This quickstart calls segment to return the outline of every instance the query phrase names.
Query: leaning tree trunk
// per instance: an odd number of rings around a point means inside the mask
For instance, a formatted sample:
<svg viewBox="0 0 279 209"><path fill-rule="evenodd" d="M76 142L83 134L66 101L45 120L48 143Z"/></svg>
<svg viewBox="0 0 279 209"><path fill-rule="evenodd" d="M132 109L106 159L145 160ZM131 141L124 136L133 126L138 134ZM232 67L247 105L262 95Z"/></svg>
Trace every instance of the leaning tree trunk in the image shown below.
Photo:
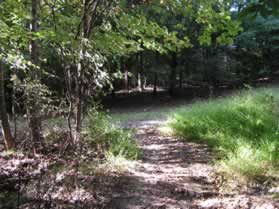
<svg viewBox="0 0 279 209"><path fill-rule="evenodd" d="M38 40L31 40L30 47L30 54L32 63L35 67L34 66L31 70L30 75L31 80L35 83L35 88L31 93L29 100L30 98L30 106L28 107L28 111L30 115L29 118L29 125L31 134L31 138L33 142L34 150L34 152L36 148L38 143L39 143L42 136L41 133L41 118L39 100L38 96L36 91L40 91L39 90L37 86L40 81L40 74L37 68L39 65L39 53ZM32 33L36 33L38 30L38 23L39 19L38 14L39 0L32 0L32 4L31 8L32 10L31 31Z"/></svg>
<svg viewBox="0 0 279 209"><path fill-rule="evenodd" d="M0 114L1 118L2 132L4 139L5 146L7 150L15 148L15 142L13 137L12 136L8 119L7 111L6 107L5 94L5 82L4 78L5 78L4 74L4 70L2 67L1 62L0 64Z"/></svg>

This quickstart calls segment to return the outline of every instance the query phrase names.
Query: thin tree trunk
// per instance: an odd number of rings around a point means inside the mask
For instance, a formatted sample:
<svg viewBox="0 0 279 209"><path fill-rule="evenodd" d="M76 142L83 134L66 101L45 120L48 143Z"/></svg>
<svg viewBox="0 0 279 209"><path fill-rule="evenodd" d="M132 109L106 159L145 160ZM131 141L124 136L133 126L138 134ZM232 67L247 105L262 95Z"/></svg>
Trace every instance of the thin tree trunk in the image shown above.
<svg viewBox="0 0 279 209"><path fill-rule="evenodd" d="M154 74L153 87L153 96L156 96L157 94L158 79L158 74L155 70ZM160 56L159 52L156 52L155 57L156 63L159 64L159 56Z"/></svg>
<svg viewBox="0 0 279 209"><path fill-rule="evenodd" d="M141 75L141 85L140 84L141 91L144 91L145 87L144 85L144 81L142 79L144 76L143 77L144 67L144 62L143 58L144 60L143 53L142 51L140 54L141 64L140 62L141 67L140 71Z"/></svg>
<svg viewBox="0 0 279 209"><path fill-rule="evenodd" d="M96 0L81 0L83 8L81 20L78 26L78 31L76 36L76 40L80 39L79 48L80 46L80 57L78 61L76 73L75 77L76 81L75 82L76 86L75 99L75 109L74 107L75 113L74 112L75 119L75 142L80 142L80 137L82 124L84 105L85 105L86 87L89 85L85 83L85 76L88 65L88 61L86 55L88 48L88 46L85 40L89 40L91 35L94 28L94 25L98 19L98 8L102 5L107 9L112 3L112 1ZM101 12L107 12L105 10Z"/></svg>
<svg viewBox="0 0 279 209"><path fill-rule="evenodd" d="M183 83L183 71L184 70L180 69L179 76L179 88L182 89Z"/></svg>
<svg viewBox="0 0 279 209"><path fill-rule="evenodd" d="M75 100L75 110L74 114L75 124L75 132L74 141L78 146L80 140L83 115L83 108L85 101L84 102L85 92L85 85L84 80L87 62L86 61L86 55L87 47L83 40L85 39L89 39L90 35L92 31L93 23L96 20L93 20L94 13L100 0L94 0L92 1L88 0L84 0L82 1L83 7L83 17L82 17L80 26L82 26L83 27L78 29L80 29L79 34L81 39L80 44L80 56L77 66L75 78L76 77L75 85L76 83Z"/></svg>
<svg viewBox="0 0 279 209"><path fill-rule="evenodd" d="M143 89L142 86L142 77L140 72L138 72L137 79L137 80L138 89L141 93Z"/></svg>
<svg viewBox="0 0 279 209"><path fill-rule="evenodd" d="M112 84L111 94L110 94L113 99L116 97L115 91L115 87L116 87L115 81L113 81Z"/></svg>
<svg viewBox="0 0 279 209"><path fill-rule="evenodd" d="M113 79L111 84L112 86L110 94L113 100L116 96L115 91L116 86L116 82L115 79ZM110 70L115 69L117 68L114 66L109 65L109 68ZM116 73L118 72L115 70L112 71Z"/></svg>
<svg viewBox="0 0 279 209"><path fill-rule="evenodd" d="M72 146L74 142L72 124L72 116L74 111L73 110L73 101L72 84L73 77L71 74L71 70L73 67L73 65L67 65L65 60L64 57L64 53L61 54L63 54L62 59L63 62L62 62L64 77L66 93L66 98L69 103L68 111L67 120L69 131L70 144L71 142ZM63 51L62 49L61 47L61 51Z"/></svg>
<svg viewBox="0 0 279 209"><path fill-rule="evenodd" d="M154 74L153 92L153 95L156 96L157 94L157 90L158 76L156 71Z"/></svg>
<svg viewBox="0 0 279 209"><path fill-rule="evenodd" d="M174 53L172 54L171 69L170 75L169 88L169 94L170 96L174 96L175 92L176 79L176 75L177 61L176 53Z"/></svg>
<svg viewBox="0 0 279 209"><path fill-rule="evenodd" d="M141 93L144 89L144 83L142 79L143 75L142 75L144 70L143 57L143 52L140 52L139 56L140 60L140 68L138 74L138 88Z"/></svg>
<svg viewBox="0 0 279 209"><path fill-rule="evenodd" d="M124 70L124 85L126 90L128 91L129 89L129 74L128 69L126 64L124 62L123 66Z"/></svg>
<svg viewBox="0 0 279 209"><path fill-rule="evenodd" d="M39 99L36 94L34 89L32 93L32 100L29 108L31 109L29 111L30 115L29 126L31 130L31 137L34 144L34 148L36 148L36 144L40 141L42 135L41 134L41 121L40 106L38 101ZM38 14L39 0L32 0L32 13L31 28L31 32L35 34L38 30L38 18L39 20ZM31 40L30 47L30 54L32 63L36 66L39 66L39 53L38 40ZM35 83L40 81L40 76L37 68L35 67L34 67L31 72L31 77L32 81L35 81Z"/></svg>
<svg viewBox="0 0 279 209"><path fill-rule="evenodd" d="M14 138L16 141L17 137L17 121L16 108L17 104L16 99L16 92L15 85L13 85L12 102L12 114L13 118L14 132Z"/></svg>
<svg viewBox="0 0 279 209"><path fill-rule="evenodd" d="M76 92L75 99L75 111L74 115L75 121L75 135L74 139L75 143L78 143L80 140L80 136L82 124L83 105L83 81L82 81L85 68L84 57L85 59L85 51L83 47L83 45L80 53L81 53L80 57L81 57L79 64L77 65L76 84L76 89L75 94Z"/></svg>
<svg viewBox="0 0 279 209"><path fill-rule="evenodd" d="M82 119L82 111L83 99L82 90L83 80L82 82L84 72L85 52L86 51L85 46L82 40L86 38L87 38L87 34L89 29L89 25L88 25L90 20L87 12L89 1L85 0L83 0L83 16L81 21L81 25L82 27L79 35L80 35L81 40L80 45L80 53L79 57L80 57L76 67L75 76L75 85L74 106L74 127L75 131L74 136L74 143L78 145L79 145L81 135Z"/></svg>
<svg viewBox="0 0 279 209"><path fill-rule="evenodd" d="M4 139L6 149L9 150L15 148L15 142L13 137L12 136L8 119L7 111L6 107L5 94L5 86L4 82L5 82L4 70L2 67L1 62L0 64L0 104L0 110L1 118L2 132Z"/></svg>
<svg viewBox="0 0 279 209"><path fill-rule="evenodd" d="M143 83L143 87L142 85L143 89L146 89L147 83L147 77L144 73L144 75L143 78L144 76Z"/></svg>
<svg viewBox="0 0 279 209"><path fill-rule="evenodd" d="M78 96L76 102L75 120L75 139L74 137L75 143L78 143L80 140L80 136L82 124L82 101L81 96Z"/></svg>

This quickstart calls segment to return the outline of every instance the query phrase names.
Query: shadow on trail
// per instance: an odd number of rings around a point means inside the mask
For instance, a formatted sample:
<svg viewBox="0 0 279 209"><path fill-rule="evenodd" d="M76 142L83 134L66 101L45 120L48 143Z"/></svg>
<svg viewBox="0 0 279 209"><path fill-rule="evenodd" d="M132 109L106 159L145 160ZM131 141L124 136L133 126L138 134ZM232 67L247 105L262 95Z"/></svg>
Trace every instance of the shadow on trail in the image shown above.
<svg viewBox="0 0 279 209"><path fill-rule="evenodd" d="M184 143L174 138L160 135L156 129L150 128L140 128L137 134L137 138L142 148L144 153L142 161L139 161L135 169L130 171L126 176L121 176L113 192L113 196L110 202L103 208L110 209L141 209L146 208L150 209L169 208L194 208L193 201L197 199L215 196L217 195L211 177L212 169L208 164L212 158L209 154L205 146L192 143Z"/></svg>

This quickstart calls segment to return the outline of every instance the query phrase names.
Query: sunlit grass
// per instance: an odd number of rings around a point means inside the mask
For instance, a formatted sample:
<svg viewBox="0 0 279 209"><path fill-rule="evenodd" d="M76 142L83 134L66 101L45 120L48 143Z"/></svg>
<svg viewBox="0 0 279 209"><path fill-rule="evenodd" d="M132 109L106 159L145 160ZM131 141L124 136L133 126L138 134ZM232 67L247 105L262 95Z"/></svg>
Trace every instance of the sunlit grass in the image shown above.
<svg viewBox="0 0 279 209"><path fill-rule="evenodd" d="M217 99L206 102L201 102L196 104L189 108L185 108L182 110L175 111L171 117L174 120L169 125L173 130L175 134L181 136L187 140L195 141L201 143L207 143L222 159L217 163L220 170L225 173L228 177L232 177L237 179L242 178L248 180L255 180L264 177L278 175L279 167L279 134L278 130L279 120L278 114L279 98L279 88L261 89L253 91L243 92L237 95L221 99Z"/></svg>
<svg viewBox="0 0 279 209"><path fill-rule="evenodd" d="M133 160L138 159L141 155L141 150L138 144L134 138L134 134L130 130L126 130L120 126L116 125L111 122L111 118L104 112L98 111L93 107L88 114L88 122L85 131L87 135L87 140L93 149L97 149L98 151L103 153L108 152L116 156L121 156L127 159Z"/></svg>
<svg viewBox="0 0 279 209"><path fill-rule="evenodd" d="M114 155L113 153L109 152L108 151L105 155L105 162L102 164L98 165L97 170L97 172L105 172L103 173L110 172L114 172L121 173L129 170L135 167L136 161L127 159L126 157L120 154L118 155Z"/></svg>
<svg viewBox="0 0 279 209"><path fill-rule="evenodd" d="M166 125L167 126L162 126L158 128L158 129L162 135L169 136L173 135L174 133L173 129L170 127Z"/></svg>

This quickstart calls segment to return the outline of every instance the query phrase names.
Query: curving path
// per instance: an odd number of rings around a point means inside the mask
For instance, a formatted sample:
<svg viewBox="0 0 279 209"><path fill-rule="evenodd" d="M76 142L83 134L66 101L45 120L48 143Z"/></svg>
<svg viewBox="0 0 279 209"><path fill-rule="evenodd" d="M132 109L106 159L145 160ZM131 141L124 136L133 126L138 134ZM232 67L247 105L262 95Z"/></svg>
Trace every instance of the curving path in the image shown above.
<svg viewBox="0 0 279 209"><path fill-rule="evenodd" d="M186 208L193 204L193 200L200 199L206 197L211 197L217 195L214 188L212 179L210 178L212 171L212 167L207 163L212 159L205 146L189 143L185 144L177 139L170 137L161 135L155 127L150 126L150 123L142 123L137 132L137 138L143 150L143 159L137 163L136 168L127 175L122 177L116 186L117 189L113 192L115 194L111 201L105 208L133 209L142 208ZM130 123L128 127L134 127ZM138 126L139 122L134 124Z"/></svg>
<svg viewBox="0 0 279 209"><path fill-rule="evenodd" d="M219 194L214 186L213 169L210 163L213 158L210 154L206 146L193 143L185 143L174 137L164 136L157 130L156 126L164 121L156 123L148 122L138 122L126 124L128 127L137 129L137 138L143 150L143 159L137 162L135 168L129 171L125 176L121 176L114 188L109 203L104 206L105 209L196 209L200 208L215 209L235 209L239 208L248 209L266 209L274 209L278 207L269 200L261 200L257 203L258 207L253 204L258 198L244 195L232 196Z"/></svg>

